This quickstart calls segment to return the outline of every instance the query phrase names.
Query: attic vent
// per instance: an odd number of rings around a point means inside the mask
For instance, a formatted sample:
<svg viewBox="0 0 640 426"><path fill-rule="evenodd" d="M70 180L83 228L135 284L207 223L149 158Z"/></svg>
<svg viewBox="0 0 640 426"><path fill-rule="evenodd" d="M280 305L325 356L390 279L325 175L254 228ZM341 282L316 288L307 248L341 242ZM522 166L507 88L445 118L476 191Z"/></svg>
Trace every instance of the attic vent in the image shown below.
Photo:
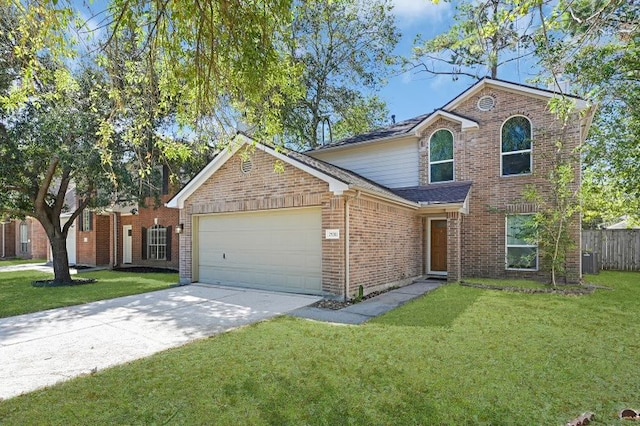
<svg viewBox="0 0 640 426"><path fill-rule="evenodd" d="M484 111L484 112L492 110L495 106L495 99L491 96L482 96L478 101L477 106L480 111Z"/></svg>
<svg viewBox="0 0 640 426"><path fill-rule="evenodd" d="M253 165L252 161L249 159L245 160L242 160L241 163L241 170L243 174L248 174L252 171Z"/></svg>

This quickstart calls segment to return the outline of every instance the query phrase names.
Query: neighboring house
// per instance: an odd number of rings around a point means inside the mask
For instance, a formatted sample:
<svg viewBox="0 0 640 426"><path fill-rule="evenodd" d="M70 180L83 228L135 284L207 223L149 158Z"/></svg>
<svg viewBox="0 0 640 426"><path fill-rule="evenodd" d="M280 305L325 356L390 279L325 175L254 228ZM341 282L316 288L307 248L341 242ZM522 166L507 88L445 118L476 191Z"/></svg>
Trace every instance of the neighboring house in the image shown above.
<svg viewBox="0 0 640 426"><path fill-rule="evenodd" d="M0 221L1 234L0 235L2 246L1 244L0 251L0 259L10 259L14 258L16 254L15 235L15 226L12 221Z"/></svg>
<svg viewBox="0 0 640 426"><path fill-rule="evenodd" d="M0 226L0 240L2 244L0 251L0 259L16 258L29 259L47 259L48 240L44 229L36 219L31 217L27 217L22 220L12 220L8 222L3 222Z"/></svg>
<svg viewBox="0 0 640 426"><path fill-rule="evenodd" d="M631 217L625 216L618 221L614 223L609 225L603 226L603 229L640 229L640 225L637 221L633 221Z"/></svg>
<svg viewBox="0 0 640 426"><path fill-rule="evenodd" d="M565 130L548 109L548 101L558 95L546 90L485 78L445 105L431 113L302 154L279 150L255 142L240 134L230 148L219 154L166 205L180 210L180 282L201 282L350 297L362 287L365 293L396 285L403 285L422 275L441 276L453 282L467 277L524 278L544 279L536 245L520 238L520 231L537 206L523 202L523 190L533 184L544 194L551 190L546 179L551 169L549 154L554 152L556 139L563 136L567 149L572 150L585 140L592 114L586 102L574 97L577 110ZM569 280L577 280L581 277L580 220L578 215L568 228L577 248L569 253L566 266ZM580 164L575 164L575 178L580 179Z"/></svg>
<svg viewBox="0 0 640 426"><path fill-rule="evenodd" d="M165 268L177 268L179 259L178 245L179 241L174 236L180 214L176 210L165 207L164 203L170 199L169 194L161 197L161 205L154 206L154 199L147 199L147 208L135 205L123 207L114 207L104 211L96 212L86 209L77 221L77 264L85 266L107 266L111 267L128 266L145 266Z"/></svg>

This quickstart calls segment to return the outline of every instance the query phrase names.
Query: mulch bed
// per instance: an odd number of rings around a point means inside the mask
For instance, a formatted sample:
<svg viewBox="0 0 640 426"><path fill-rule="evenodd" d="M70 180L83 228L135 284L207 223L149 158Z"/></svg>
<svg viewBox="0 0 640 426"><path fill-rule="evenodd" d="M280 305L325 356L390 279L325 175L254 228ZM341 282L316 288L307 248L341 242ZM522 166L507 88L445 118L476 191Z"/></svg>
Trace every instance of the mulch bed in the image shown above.
<svg viewBox="0 0 640 426"><path fill-rule="evenodd" d="M377 296L398 288L399 287L392 287L384 290L375 291L364 296L360 299L355 298L345 301L329 299L323 299L309 306L313 307L328 310L339 310Z"/></svg>
<svg viewBox="0 0 640 426"><path fill-rule="evenodd" d="M554 294L572 296L590 295L594 293L596 289L608 289L608 288L597 286L585 286L564 288L560 286L553 288L532 288L510 287L506 287L465 282L461 280L460 285L462 286L490 290L530 294Z"/></svg>
<svg viewBox="0 0 640 426"><path fill-rule="evenodd" d="M133 266L131 267L121 267L112 269L115 271L134 273L178 273L178 271L174 269L168 268L151 267L137 266Z"/></svg>
<svg viewBox="0 0 640 426"><path fill-rule="evenodd" d="M59 287L66 287L83 285L90 284L97 282L97 279L75 279L70 283L60 283L53 280L44 280L36 281L32 282L32 286L40 288Z"/></svg>

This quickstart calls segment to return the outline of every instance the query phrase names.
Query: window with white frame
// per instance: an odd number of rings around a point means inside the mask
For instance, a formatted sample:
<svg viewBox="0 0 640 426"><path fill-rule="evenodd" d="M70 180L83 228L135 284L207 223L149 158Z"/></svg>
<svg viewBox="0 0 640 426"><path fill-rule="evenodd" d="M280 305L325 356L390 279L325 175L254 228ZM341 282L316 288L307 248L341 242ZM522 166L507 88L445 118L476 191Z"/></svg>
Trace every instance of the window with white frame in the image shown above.
<svg viewBox="0 0 640 426"><path fill-rule="evenodd" d="M453 146L454 139L452 133L448 130L442 129L437 131L431 136L429 146L429 162L430 166L429 179L431 183L454 181L454 169Z"/></svg>
<svg viewBox="0 0 640 426"><path fill-rule="evenodd" d="M535 238L535 231L534 216L530 214L526 215L510 215L506 216L506 269L529 270L538 270L538 247Z"/></svg>
<svg viewBox="0 0 640 426"><path fill-rule="evenodd" d="M24 222L20 224L19 233L20 231L20 247L21 253L28 253L29 247L29 239L28 224Z"/></svg>
<svg viewBox="0 0 640 426"><path fill-rule="evenodd" d="M159 225L155 225L147 230L148 234L147 238L148 244L148 259L153 260L166 260L166 246L167 238L166 234L167 230L165 227Z"/></svg>
<svg viewBox="0 0 640 426"><path fill-rule="evenodd" d="M93 216L92 212L86 209L82 211L81 222L81 226L80 231L87 232L92 231L93 220Z"/></svg>
<svg viewBox="0 0 640 426"><path fill-rule="evenodd" d="M521 116L515 116L510 118L503 123L501 134L501 176L529 174L532 172L532 128L531 123L527 117Z"/></svg>

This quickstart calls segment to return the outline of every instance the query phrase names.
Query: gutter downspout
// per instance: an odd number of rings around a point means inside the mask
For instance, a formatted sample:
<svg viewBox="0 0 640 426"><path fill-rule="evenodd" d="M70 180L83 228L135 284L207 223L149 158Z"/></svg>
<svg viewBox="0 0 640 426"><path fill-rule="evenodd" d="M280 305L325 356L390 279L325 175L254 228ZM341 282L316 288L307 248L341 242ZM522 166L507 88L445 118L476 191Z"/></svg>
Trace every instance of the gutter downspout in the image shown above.
<svg viewBox="0 0 640 426"><path fill-rule="evenodd" d="M350 279L350 263L349 230L349 204L350 198L345 196L345 235L344 237L345 241L344 246L345 244L345 282L344 301L347 301L349 297Z"/></svg>
<svg viewBox="0 0 640 426"><path fill-rule="evenodd" d="M356 193L355 197L350 198L345 196L345 258L345 289L344 300L347 301L349 296L350 286L350 234L349 215L350 217L349 201L357 199L360 197L361 192L358 190Z"/></svg>
<svg viewBox="0 0 640 426"><path fill-rule="evenodd" d="M6 254L6 241L5 224L6 223L2 222L2 258L5 258Z"/></svg>

